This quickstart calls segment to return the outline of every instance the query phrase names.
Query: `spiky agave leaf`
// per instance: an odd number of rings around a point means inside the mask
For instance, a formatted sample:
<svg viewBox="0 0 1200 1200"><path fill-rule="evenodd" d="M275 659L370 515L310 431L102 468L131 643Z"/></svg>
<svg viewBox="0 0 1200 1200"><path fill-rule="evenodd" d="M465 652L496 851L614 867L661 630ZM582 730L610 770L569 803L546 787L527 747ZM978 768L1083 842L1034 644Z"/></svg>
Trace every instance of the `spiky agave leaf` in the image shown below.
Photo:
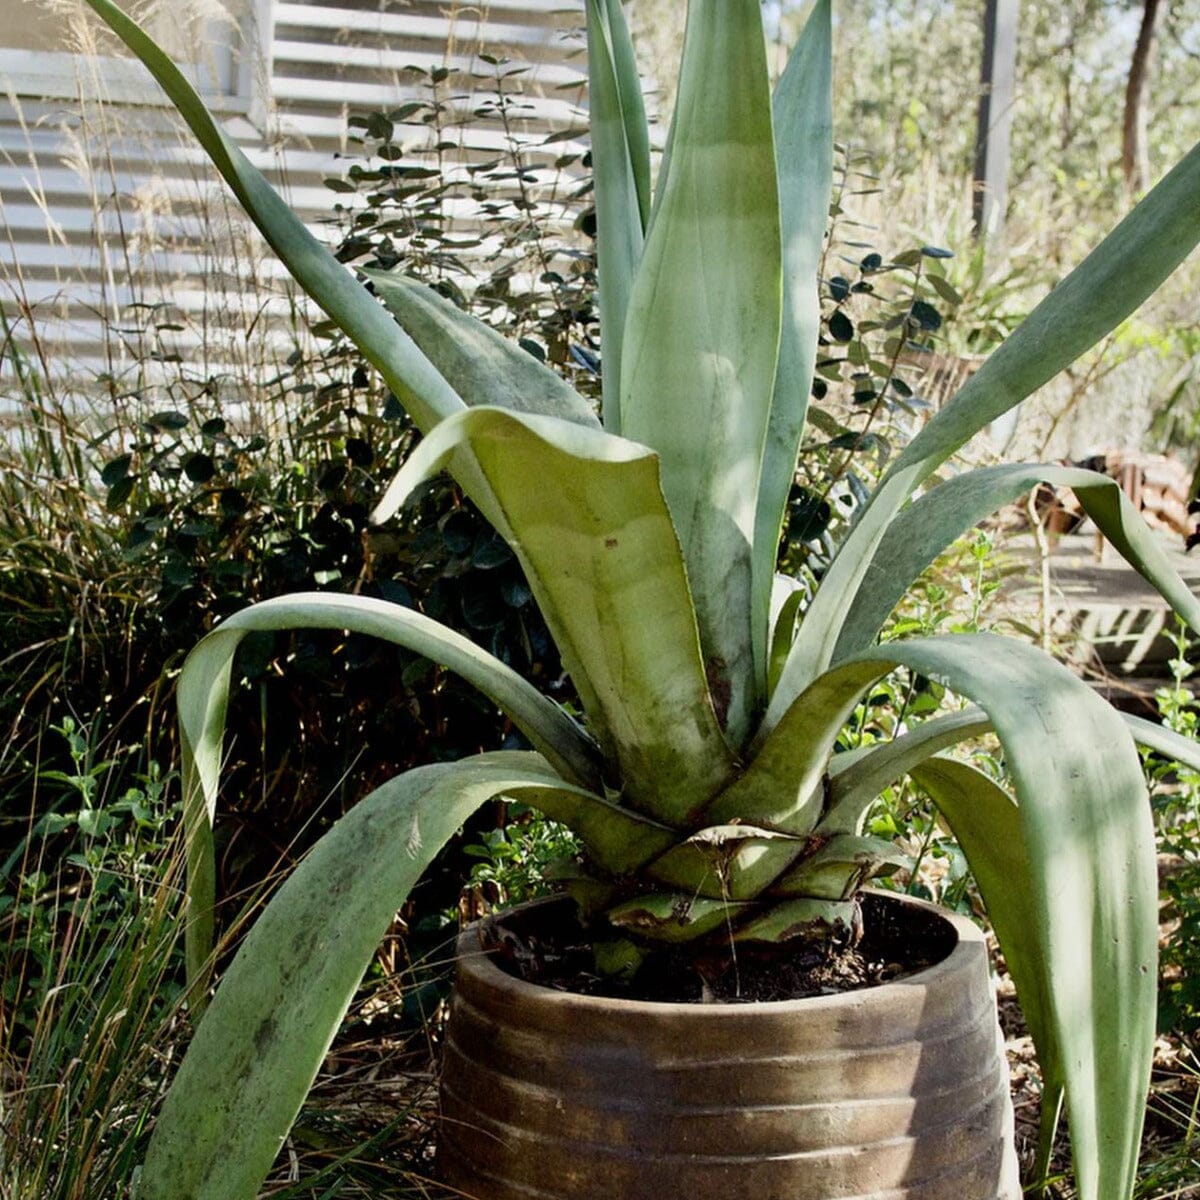
<svg viewBox="0 0 1200 1200"><path fill-rule="evenodd" d="M1072 490L1083 508L1109 542L1164 597L1195 632L1200 633L1200 602L1180 577L1144 520L1115 480L1090 470L1047 464L1006 464L966 471L931 489L895 517L871 560L862 585L843 623L834 660L845 657L871 644L887 618L923 570L959 536L996 511L1043 483Z"/></svg>
<svg viewBox="0 0 1200 1200"><path fill-rule="evenodd" d="M774 91L772 102L780 203L783 298L780 345L764 447L755 518L752 577L754 621L761 623L767 610L777 561L780 531L790 493L809 404L820 327L819 270L830 206L833 159L832 77L832 0L817 0Z"/></svg>
<svg viewBox="0 0 1200 1200"><path fill-rule="evenodd" d="M1001 832L992 829L977 841L1006 838L995 854L1018 854L1023 865L1016 889L1024 892L1019 912L1010 902L1013 875L997 870L992 881L977 875L985 903L1004 913L996 930L1023 962L1031 1025L1037 1024L1039 1053L1052 1097L1057 1087L1065 1092L1079 1191L1088 1200L1131 1193L1153 1037L1157 925L1154 835L1141 769L1130 732L1122 717L1071 672L1035 648L1014 640L980 633L890 643L836 665L801 694L766 740L764 754L802 730L831 744L847 707L895 665L904 665L979 703L999 738L1019 802ZM953 828L973 817L943 805Z"/></svg>
<svg viewBox="0 0 1200 1200"><path fill-rule="evenodd" d="M533 803L557 794L566 786L538 754L498 751L458 762L422 767L386 782L350 810L299 864L260 915L228 970L197 1030L161 1110L140 1180L138 1200L251 1200L257 1193L304 1099L360 981L395 914L436 853L478 807L500 794Z"/></svg>
<svg viewBox="0 0 1200 1200"><path fill-rule="evenodd" d="M689 9L669 163L629 302L623 348L620 407L622 432L661 455L663 488L682 546L697 613L706 669L732 743L739 747L747 737L765 691L767 594L752 598L751 576L758 489L773 393L782 311L781 234L771 107L759 0L694 0Z"/></svg>
<svg viewBox="0 0 1200 1200"><path fill-rule="evenodd" d="M594 429L599 424L589 402L579 395L561 376L516 344L417 280L397 272L363 269L359 273L369 280L394 317L443 376L455 380L455 387L467 406L503 406L514 411L549 416Z"/></svg>
<svg viewBox="0 0 1200 1200"><path fill-rule="evenodd" d="M517 554L593 726L618 770L626 800L658 820L683 828L733 773L733 758L717 720L706 681L687 574L659 482L658 460L650 450L629 440L557 420L478 407L442 423L414 452L390 486L374 517L382 520L420 484L459 455L469 455L486 487L501 530Z"/></svg>
<svg viewBox="0 0 1200 1200"><path fill-rule="evenodd" d="M596 242L603 367L603 415L605 427L615 435L621 432L620 391L624 330L633 282L643 251L650 206L650 168L649 135L631 38L619 0L587 0L589 107L597 223Z"/></svg>

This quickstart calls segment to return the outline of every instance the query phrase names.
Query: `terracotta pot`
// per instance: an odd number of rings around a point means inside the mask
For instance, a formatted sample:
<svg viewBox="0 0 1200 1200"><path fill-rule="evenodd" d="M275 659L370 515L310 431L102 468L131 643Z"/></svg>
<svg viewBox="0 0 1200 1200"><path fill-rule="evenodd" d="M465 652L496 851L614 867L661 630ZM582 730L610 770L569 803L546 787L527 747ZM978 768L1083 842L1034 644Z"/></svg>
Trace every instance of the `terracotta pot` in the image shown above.
<svg viewBox="0 0 1200 1200"><path fill-rule="evenodd" d="M459 965L445 1048L439 1169L444 1181L477 1200L731 1200L742 1196L763 1200L1020 1200L1006 1067L982 936L971 923L919 902L895 899L883 903L917 904L947 926L947 958L903 980L840 995L770 1003L676 1004L586 997L525 983L503 972L483 951L484 921L465 930L458 943ZM516 908L498 919L509 928L563 919L560 901Z"/></svg>

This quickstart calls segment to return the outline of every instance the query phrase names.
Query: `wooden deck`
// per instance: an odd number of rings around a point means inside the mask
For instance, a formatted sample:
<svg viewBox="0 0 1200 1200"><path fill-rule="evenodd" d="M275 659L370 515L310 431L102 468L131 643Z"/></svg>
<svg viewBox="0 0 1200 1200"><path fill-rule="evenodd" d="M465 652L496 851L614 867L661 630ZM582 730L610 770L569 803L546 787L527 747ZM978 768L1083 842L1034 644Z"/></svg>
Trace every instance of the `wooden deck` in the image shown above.
<svg viewBox="0 0 1200 1200"><path fill-rule="evenodd" d="M1132 707L1142 707L1170 676L1169 662L1176 650L1166 634L1175 628L1175 619L1165 600L1106 543L1099 557L1094 534L1063 534L1052 547L1049 562L1049 593L1055 636L1075 645L1079 664L1114 701L1127 700ZM1043 590L1040 556L1031 534L1012 534L1003 545L1012 569L1002 590L1004 605L1012 615L1040 629ZM1200 593L1200 550L1185 554L1182 536L1154 533L1173 565L1194 593Z"/></svg>

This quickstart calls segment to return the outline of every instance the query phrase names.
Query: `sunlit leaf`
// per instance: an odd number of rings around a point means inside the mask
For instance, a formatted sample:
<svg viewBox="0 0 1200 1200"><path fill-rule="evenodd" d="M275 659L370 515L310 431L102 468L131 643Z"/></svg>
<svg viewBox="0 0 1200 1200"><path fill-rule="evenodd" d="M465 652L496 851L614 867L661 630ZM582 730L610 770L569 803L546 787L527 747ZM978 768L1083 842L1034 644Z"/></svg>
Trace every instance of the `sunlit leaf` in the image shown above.
<svg viewBox="0 0 1200 1200"><path fill-rule="evenodd" d="M613 433L621 433L620 390L624 329L634 277L641 256L650 205L650 167L648 130L632 44L620 0L587 0L589 79L589 112L597 217L597 248L603 361L604 425Z"/></svg>
<svg viewBox="0 0 1200 1200"><path fill-rule="evenodd" d="M981 468L958 475L932 489L898 515L880 543L843 626L835 654L835 661L871 644L887 617L922 571L962 534L994 512L1042 483L1073 490L1085 512L1122 556L1165 597L1196 633L1200 633L1200 601L1182 580L1156 538L1116 480L1101 474L1076 468L1041 464L1016 464Z"/></svg>
<svg viewBox="0 0 1200 1200"><path fill-rule="evenodd" d="M890 668L901 664L980 704L999 738L1017 795L1028 914L1009 939L1033 938L1045 998L1035 1001L1044 1015L1039 1048L1047 1048L1043 1067L1051 1088L1064 1087L1079 1193L1090 1200L1131 1194L1153 1041L1157 939L1156 872L1153 826L1138 756L1125 721L1082 680L1035 648L1014 640L979 633L890 643L835 666L800 695L765 742L762 753L778 764L801 730L810 741L796 757L803 772L811 771L812 740L830 747L850 705ZM985 903L992 903L996 886L1009 891L1012 879L1000 873L991 888L979 879Z"/></svg>
<svg viewBox="0 0 1200 1200"><path fill-rule="evenodd" d="M832 79L832 21L830 0L820 0L813 9L774 92L773 107L780 205L783 293L782 327L777 368L765 442L755 522L753 569L755 619L759 621L775 572L780 529L793 481L812 383L820 321L818 275L829 211L833 158Z"/></svg>
<svg viewBox="0 0 1200 1200"><path fill-rule="evenodd" d="M982 710L973 705L958 711L922 722L893 740L865 748L852 754L835 755L830 764L830 784L826 814L817 827L817 832L824 834L860 832L868 809L884 790L909 772L911 768L942 750L990 732L992 728L990 720Z"/></svg>
<svg viewBox="0 0 1200 1200"><path fill-rule="evenodd" d="M375 515L381 520L421 483L449 463L468 455L488 487L501 532L510 540L580 695L590 725L620 768L620 780L631 803L666 823L684 825L730 775L733 763L709 698L686 573L659 483L657 457L644 446L578 425L495 409L475 408L447 421L421 443L397 476Z"/></svg>
<svg viewBox="0 0 1200 1200"><path fill-rule="evenodd" d="M432 363L447 378L452 380L466 405L494 405L520 412L538 413L589 426L599 425L590 404L554 371L545 366L514 341L509 340L419 282L395 272L364 270L389 310Z"/></svg>
<svg viewBox="0 0 1200 1200"><path fill-rule="evenodd" d="M622 433L657 450L662 459L662 487L681 541L696 608L707 673L733 743L744 741L765 686L768 589L751 596L751 559L763 447L770 415L781 322L780 222L771 113L758 0L696 0L690 5L672 139L670 171L659 199L630 301L622 364L621 415Z"/></svg>

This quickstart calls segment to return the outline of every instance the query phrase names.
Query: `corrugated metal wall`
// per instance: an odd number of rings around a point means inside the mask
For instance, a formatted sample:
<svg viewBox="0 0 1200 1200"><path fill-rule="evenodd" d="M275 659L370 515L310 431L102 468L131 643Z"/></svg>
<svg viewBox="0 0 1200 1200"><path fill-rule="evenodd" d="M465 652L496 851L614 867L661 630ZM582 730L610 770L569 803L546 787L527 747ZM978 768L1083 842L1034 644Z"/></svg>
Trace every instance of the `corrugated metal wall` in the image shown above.
<svg viewBox="0 0 1200 1200"><path fill-rule="evenodd" d="M132 373L188 368L196 375L291 351L300 328L279 267L226 199L203 158L165 106L127 103L153 94L135 79L106 86L125 102L98 103L79 59L79 87L62 87L63 54L55 60L57 98L38 97L39 61L0 77L0 304L13 341L47 369L73 371L82 380L104 372L124 386ZM358 148L348 138L347 117L430 98L429 71L449 68L438 84L442 127L397 125L395 166L439 164L453 174L505 153L514 141L528 147L523 185L535 189L561 184L561 140L541 148L548 134L582 129L585 73L580 0L484 0L474 6L444 0L254 0L242 40L258 44L259 54L242 62L234 94L212 99L230 133L284 191L313 228L332 236L326 223L335 204L353 207L357 198L332 191L323 181L344 176ZM505 73L504 91L521 93L502 121L487 111L498 71ZM462 193L446 203L468 227L479 215ZM0 357L0 372L12 378L12 344ZM512 60L500 67L479 54Z"/></svg>

